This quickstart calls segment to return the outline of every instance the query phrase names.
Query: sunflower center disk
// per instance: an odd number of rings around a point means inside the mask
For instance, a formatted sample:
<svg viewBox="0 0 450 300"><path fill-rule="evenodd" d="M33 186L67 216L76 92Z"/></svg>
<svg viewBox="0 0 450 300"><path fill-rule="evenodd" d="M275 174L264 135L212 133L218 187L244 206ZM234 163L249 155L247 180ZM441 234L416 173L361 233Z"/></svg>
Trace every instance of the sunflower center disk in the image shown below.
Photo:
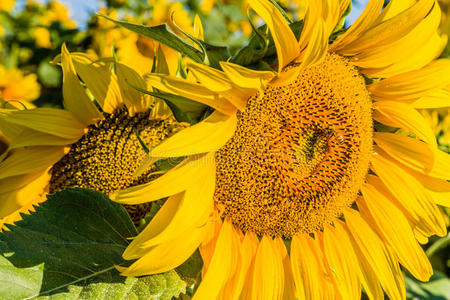
<svg viewBox="0 0 450 300"><path fill-rule="evenodd" d="M355 68L349 64L348 60L335 54L329 54L323 62L302 71L296 80L288 85L277 87L268 87L262 95L257 95L249 100L247 106L238 115L238 126L233 138L216 153L217 165L215 202L223 217L228 218L244 232L251 231L259 235L282 236L288 238L298 233L310 233L322 229L324 224L330 222L341 215L343 209L353 203L368 171L369 158L372 148L372 103L364 81ZM285 70L298 67L290 64Z"/></svg>
<svg viewBox="0 0 450 300"><path fill-rule="evenodd" d="M164 139L187 126L168 119L162 120L149 119L149 112L136 114L133 118L129 116L126 110L120 110L112 114L105 114L105 119L97 124L89 126L87 133L76 143L72 145L69 153L53 166L50 187L50 193L69 187L79 187L92 189L103 193L108 194L136 185L148 182L156 177L151 174L156 171L155 165L138 177L132 177L146 154L144 147L141 142L150 147L154 147ZM126 205L125 207L134 221L140 220L148 210L149 204L136 205Z"/></svg>

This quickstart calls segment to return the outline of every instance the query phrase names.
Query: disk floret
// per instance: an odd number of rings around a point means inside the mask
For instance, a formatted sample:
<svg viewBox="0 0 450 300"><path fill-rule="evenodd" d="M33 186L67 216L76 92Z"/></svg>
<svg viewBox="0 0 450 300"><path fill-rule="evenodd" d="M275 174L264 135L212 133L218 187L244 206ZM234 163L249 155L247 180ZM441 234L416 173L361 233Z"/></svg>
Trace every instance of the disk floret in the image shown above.
<svg viewBox="0 0 450 300"><path fill-rule="evenodd" d="M108 194L133 186L148 182L156 176L151 175L157 170L155 166L150 167L146 172L138 177L134 176L135 172L146 155L145 146L154 147L164 139L186 127L184 123L178 123L170 118L154 119L149 117L150 111L130 116L126 110L122 109L112 114L104 114L105 119L97 124L89 126L87 133L77 142L72 145L70 151L58 162L53 166L50 187L50 193L69 187L79 187L92 189L103 193ZM140 219L145 213L146 207L127 206L127 209L134 219Z"/></svg>
<svg viewBox="0 0 450 300"><path fill-rule="evenodd" d="M323 225L341 215L343 209L353 203L367 174L370 154L372 149L372 103L363 78L354 67L349 64L348 60L335 54L329 54L323 62L301 71L297 79L288 85L280 86L270 86L262 93L250 98L244 110L238 113L238 125L234 137L216 153L217 173L215 201L223 217L228 218L244 232L251 231L259 235L282 236L289 238L298 233L310 233L322 229ZM283 71L300 67L294 63L286 67Z"/></svg>

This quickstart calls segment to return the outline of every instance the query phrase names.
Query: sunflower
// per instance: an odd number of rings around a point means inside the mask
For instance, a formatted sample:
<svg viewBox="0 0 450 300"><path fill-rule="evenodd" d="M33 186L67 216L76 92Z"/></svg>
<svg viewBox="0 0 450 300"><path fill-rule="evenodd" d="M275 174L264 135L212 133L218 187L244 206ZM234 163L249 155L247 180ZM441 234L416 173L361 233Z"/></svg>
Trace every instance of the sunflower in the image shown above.
<svg viewBox="0 0 450 300"><path fill-rule="evenodd" d="M176 122L165 104L158 102L150 109L154 100L149 96L138 93L131 85L142 88L146 88L144 80L134 71L121 63L115 63L115 74L111 71L109 65L91 60L88 56L78 53L70 54L64 45L60 57L63 73L63 95L65 109L47 108L37 108L25 110L6 108L0 110L0 231L3 226L21 219L20 214L33 210L33 206L46 199L46 194L69 187L80 187L92 189L108 194L130 186L149 181L157 170L155 166L146 170L142 176L133 177L135 170L145 155L146 148L140 143L151 146L158 143L164 138L184 128L186 124ZM126 207L134 221L138 222L149 207L144 205L139 207ZM83 80L84 86L79 80L78 75Z"/></svg>
<svg viewBox="0 0 450 300"><path fill-rule="evenodd" d="M39 17L38 23L44 26L49 26L53 23L58 22L68 29L76 29L77 25L75 21L70 18L70 13L68 8L63 4L57 1L49 1L45 8L40 4L33 1L27 1L27 5L33 6L37 6L43 10L43 15Z"/></svg>
<svg viewBox="0 0 450 300"><path fill-rule="evenodd" d="M15 2L15 0L3 0L0 4L0 11L4 11L8 12L12 10L14 6Z"/></svg>
<svg viewBox="0 0 450 300"><path fill-rule="evenodd" d="M36 74L29 74L25 75L21 70L13 67L8 69L4 66L0 64L0 99L4 100L14 106L19 107L32 107L32 104L29 102L36 100L40 95L40 86L37 80Z"/></svg>
<svg viewBox="0 0 450 300"><path fill-rule="evenodd" d="M149 74L146 81L156 89L206 104L215 109L209 117L167 139L151 150L142 167L163 158L186 157L184 161L157 179L113 194L112 199L123 204L139 204L168 197L167 201L148 225L132 242L122 256L128 260L136 260L128 268L118 268L126 276L160 273L179 266L198 248L203 259L202 279L192 299L360 299L362 285L370 299L383 299L383 290L390 299L405 299L405 289L400 264L419 280L427 281L432 273L432 267L418 242L425 243L430 235L446 235L446 218L438 205L450 205L450 156L437 149L435 137L424 119L411 103L450 84L450 60L435 60L444 47L447 39L437 34L441 11L435 0L392 1L383 9L384 0L371 0L358 20L349 29L335 28L349 5L349 0L310 1L299 40L294 34L280 9L267 0L249 0L249 5L265 22L273 38L277 61L272 70L255 70L226 61L220 62L220 70L201 63L187 62L188 79L160 74ZM449 98L440 98L436 106L448 104ZM407 131L408 135L397 134L399 128Z"/></svg>

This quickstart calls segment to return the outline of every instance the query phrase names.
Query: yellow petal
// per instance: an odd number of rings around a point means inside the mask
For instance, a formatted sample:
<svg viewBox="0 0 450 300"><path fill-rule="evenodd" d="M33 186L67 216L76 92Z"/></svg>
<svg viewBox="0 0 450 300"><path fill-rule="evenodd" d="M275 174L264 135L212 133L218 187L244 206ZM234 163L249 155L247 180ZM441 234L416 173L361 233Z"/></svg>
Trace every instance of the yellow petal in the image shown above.
<svg viewBox="0 0 450 300"><path fill-rule="evenodd" d="M375 172L390 192L397 200L396 205L403 208L404 213L410 216L414 220L416 225L429 235L436 234L441 236L446 234L446 227L437 207L433 202L429 194L424 189L422 185L411 175L396 164L378 154L374 154L371 159L371 163ZM382 190L383 188L378 185L377 189ZM374 186L378 183L369 182Z"/></svg>
<svg viewBox="0 0 450 300"><path fill-rule="evenodd" d="M340 36L330 47L330 51L335 52L341 53L345 53L345 46L358 39L359 36L367 30L372 27L374 23L377 19L382 8L383 8L384 0L370 0L362 13L354 23L347 29L345 33Z"/></svg>
<svg viewBox="0 0 450 300"><path fill-rule="evenodd" d="M33 130L27 128L22 131L20 135L15 138L10 146L10 150L16 148L34 146L69 146L80 139L76 137L69 139L63 138L45 133Z"/></svg>
<svg viewBox="0 0 450 300"><path fill-rule="evenodd" d="M244 88L263 90L266 86L269 81L275 76L273 72L269 71L259 71L253 70L243 67L239 65L228 62L220 62L220 65L226 75L234 84Z"/></svg>
<svg viewBox="0 0 450 300"><path fill-rule="evenodd" d="M200 275L204 276L206 271L208 268L215 250L219 234L223 225L222 219L218 216L217 211L212 214L211 220L206 226L206 230L205 237L200 246L199 249L203 262L202 274Z"/></svg>
<svg viewBox="0 0 450 300"><path fill-rule="evenodd" d="M194 37L195 37L200 40L204 40L204 32L200 17L196 13L194 20Z"/></svg>
<svg viewBox="0 0 450 300"><path fill-rule="evenodd" d="M421 45L421 47L417 48L412 55L405 56L404 58L389 66L380 68L373 68L369 69L367 68L363 70L364 74L370 75L374 77L380 77L387 78L399 75L400 74L420 69L427 65L435 59L440 56L445 47L447 43L447 36L442 34L442 36L435 32L427 42Z"/></svg>
<svg viewBox="0 0 450 300"><path fill-rule="evenodd" d="M372 228L376 230L387 244L391 245L391 248L398 258L400 263L410 271L413 276L422 281L427 281L433 272L431 265L423 250L416 241L414 234L407 220L401 211L373 186L369 184L365 184L361 190L364 198L357 198L358 207L361 215Z"/></svg>
<svg viewBox="0 0 450 300"><path fill-rule="evenodd" d="M301 59L296 61L301 61L301 68L305 68L321 62L324 58L327 52L328 48L328 36L326 30L326 23L321 19L316 20L312 29L311 35L311 39L308 43L305 50L301 55Z"/></svg>
<svg viewBox="0 0 450 300"><path fill-rule="evenodd" d="M171 215L169 220L163 215L161 219L157 214L152 220L146 228L145 242L142 245L142 247L149 247L158 243L162 243L171 239L179 234L179 228L187 229L204 225L213 210L214 202L213 198L215 189L215 175L216 171L214 162L204 167L198 175L198 180L196 184L190 187L184 192L184 196L175 200L177 204L173 215Z"/></svg>
<svg viewBox="0 0 450 300"><path fill-rule="evenodd" d="M153 247L143 256L135 262L128 268L116 266L123 276L135 276L150 275L165 272L176 268L190 257L198 247L202 241L205 235L205 228L203 227L187 231L182 231L178 239Z"/></svg>
<svg viewBox="0 0 450 300"><path fill-rule="evenodd" d="M379 101L374 104L374 109L373 118L378 121L389 126L401 128L413 133L418 137L430 144L433 150L437 148L437 144L435 136L428 123L422 115L409 105L403 103L392 101Z"/></svg>
<svg viewBox="0 0 450 300"><path fill-rule="evenodd" d="M214 163L214 153L206 155L192 156L186 159L178 165L163 175L148 183L128 188L110 196L113 201L124 204L138 204L157 200L183 192L189 187L197 183L199 174L202 174L202 168L210 164Z"/></svg>
<svg viewBox="0 0 450 300"><path fill-rule="evenodd" d="M234 286L230 297L234 300L241 299L245 299L250 297L250 292L248 288L244 292L244 286L249 285L250 269L256 253L259 243L258 239L254 233L247 232L242 242L241 249L241 262L239 270L235 271L238 273L238 277Z"/></svg>
<svg viewBox="0 0 450 300"><path fill-rule="evenodd" d="M144 244L150 239L156 236L166 228L168 227L175 216L180 213L179 212L185 195L184 191L168 198L164 205L159 209L157 213L151 221L139 235L135 238L131 242L122 255L124 259L129 260L138 259L144 255L148 252L150 247L146 247ZM178 237L176 236L172 236L172 240ZM184 231L188 229L181 227ZM162 242L168 242L166 240ZM155 247L155 244L151 245Z"/></svg>
<svg viewBox="0 0 450 300"><path fill-rule="evenodd" d="M358 264L354 265L354 269L362 283L365 291L369 299L384 299L384 294L382 289L380 285L380 282L370 263L368 259L369 258L364 255L350 231L347 224L337 219L334 223L337 234L345 239L351 243L351 247L349 247L350 255L355 255Z"/></svg>
<svg viewBox="0 0 450 300"><path fill-rule="evenodd" d="M367 49L371 49L374 45L377 47L390 44L394 41L400 40L410 32L428 15L436 0L419 0L413 6L392 18L380 23L361 34L358 39L346 45L340 53L347 55L352 55L360 53Z"/></svg>
<svg viewBox="0 0 450 300"><path fill-rule="evenodd" d="M402 274L398 263L387 247L359 214L359 213L352 209L347 209L344 213L346 223L357 245L371 266L386 293L390 299L406 299L405 288Z"/></svg>
<svg viewBox="0 0 450 300"><path fill-rule="evenodd" d="M86 129L85 125L76 119L73 114L65 110L50 108L35 108L37 109L18 111L8 111L0 109L0 115L5 121L45 133L68 139L78 139L82 137L87 129Z"/></svg>
<svg viewBox="0 0 450 300"><path fill-rule="evenodd" d="M235 264L234 268L232 272L232 276L230 276L225 284L221 289L217 298L217 300L222 300L239 299L240 291L241 293L242 286L239 286L239 281L242 276L246 276L247 270L242 268L247 264L242 260L244 259L242 246L243 235L240 229L233 228L232 233L232 240L235 244L234 248L236 249L233 254L235 259ZM242 271L245 274L241 274Z"/></svg>
<svg viewBox="0 0 450 300"><path fill-rule="evenodd" d="M276 238L274 242L275 242L274 247L278 247L278 251L280 252L283 265L284 273L284 288L283 295L282 299L295 299L295 288L294 279L291 266L289 255L288 253L285 245L282 238Z"/></svg>
<svg viewBox="0 0 450 300"><path fill-rule="evenodd" d="M331 34L335 28L339 20L344 12L347 8L349 4L350 1L341 1L329 0L325 0L324 3L324 11L323 15L324 15L326 38L328 40Z"/></svg>
<svg viewBox="0 0 450 300"><path fill-rule="evenodd" d="M446 180L430 177L432 176L425 175L418 172L411 173L418 181L422 183L424 187L430 195L434 202L439 205L450 207L450 183Z"/></svg>
<svg viewBox="0 0 450 300"><path fill-rule="evenodd" d="M233 234L233 226L229 221L225 220L221 229L213 255L205 274L192 300L203 300L216 299L221 289L226 283L227 280L234 274L236 262L235 252L238 251L238 242Z"/></svg>
<svg viewBox="0 0 450 300"><path fill-rule="evenodd" d="M10 144L12 140L14 140L21 134L24 129L24 127L20 125L9 122L6 117L7 115L8 114L4 112L5 111L0 109L0 133L2 140L5 144ZM14 111L8 111L8 113L13 114ZM14 120L14 118L9 118L9 120Z"/></svg>
<svg viewBox="0 0 450 300"><path fill-rule="evenodd" d="M305 17L304 25L300 37L299 42L299 46L301 53L307 48L310 43L314 41L317 37L317 35L313 35L313 32L317 26L317 23L320 21L324 22L325 17L324 12L326 9L326 1L320 0L313 4L315 4L314 6L308 5ZM326 31L324 29L325 25L322 23L322 31Z"/></svg>
<svg viewBox="0 0 450 300"><path fill-rule="evenodd" d="M135 87L143 89L148 90L147 84L141 76L136 71L125 65L120 63L116 63L116 70L118 83L123 101L127 107L129 112L131 116L139 112L147 111L149 109L152 102L152 97L139 91L135 89Z"/></svg>
<svg viewBox="0 0 450 300"><path fill-rule="evenodd" d="M206 87L210 90L218 93L227 91L233 89L234 85L226 76L224 72L202 64L193 62L194 61L188 61L187 66L189 70L196 79L198 81L202 83Z"/></svg>
<svg viewBox="0 0 450 300"><path fill-rule="evenodd" d="M159 90L181 96L207 105L225 114L230 115L236 113L236 107L228 101L225 97L213 92L202 85L167 75L155 74L149 74L145 77L149 85Z"/></svg>
<svg viewBox="0 0 450 300"><path fill-rule="evenodd" d="M164 141L154 149L150 151L149 156L162 158L169 157L178 157L214 151L216 151L222 147L234 134L237 124L237 118L236 114L230 115L225 115L216 111L204 120L177 133Z"/></svg>
<svg viewBox="0 0 450 300"><path fill-rule="evenodd" d="M98 110L93 102L89 98L79 80L69 52L63 43L62 50L61 59L63 74L63 95L65 107L79 120L86 126L94 123L103 118L103 115Z"/></svg>
<svg viewBox="0 0 450 300"><path fill-rule="evenodd" d="M42 175L42 171L39 172L31 173L20 175L13 176L0 180L0 193L4 193L9 192L20 189L22 187L30 183Z"/></svg>
<svg viewBox="0 0 450 300"><path fill-rule="evenodd" d="M425 173L430 176L438 178L450 180L450 155L440 150L433 151L430 146L418 140L401 135L388 133L376 132L374 135L374 139L378 146L384 150L387 154L402 164L419 172Z"/></svg>
<svg viewBox="0 0 450 300"><path fill-rule="evenodd" d="M390 1L387 6L383 9L382 13L379 18L379 22L392 18L409 8L416 3L416 0L397 0L395 1Z"/></svg>
<svg viewBox="0 0 450 300"><path fill-rule="evenodd" d="M82 53L72 53L72 60L75 67L76 71L86 85L96 101L98 102L104 112L109 113L113 113L122 103L122 101L116 75L111 70L109 65L104 63L95 62L88 56Z"/></svg>
<svg viewBox="0 0 450 300"><path fill-rule="evenodd" d="M362 68L378 68L387 67L405 58L404 53L409 51L411 49L417 49L424 46L436 32L439 26L441 18L441 11L438 5L435 5L430 13L416 26L407 34L400 38L389 39L383 43L376 43L366 48L360 53L352 57L351 60L353 64Z"/></svg>
<svg viewBox="0 0 450 300"><path fill-rule="evenodd" d="M44 172L40 172L38 176L32 181L16 190L6 192L0 194L0 218L7 218L10 214L14 214L15 211L20 210L24 207L28 207L30 203L36 203L36 199L43 194L45 189L48 184L51 177L47 168Z"/></svg>
<svg viewBox="0 0 450 300"><path fill-rule="evenodd" d="M258 92L254 89L245 89L239 85L234 84L226 75L225 73L221 71L202 64L196 63L191 61L187 63L187 65L190 71L195 78L211 91L222 95L230 101L236 108L241 109L247 104L247 99Z"/></svg>
<svg viewBox="0 0 450 300"><path fill-rule="evenodd" d="M379 81L368 86L368 89L371 93L374 99L379 100L412 101L428 94L434 89L444 88L450 84L450 76L447 75L450 73L450 59L439 59L419 70L412 71L405 73Z"/></svg>
<svg viewBox="0 0 450 300"><path fill-rule="evenodd" d="M299 55L299 46L296 38L280 12L273 4L266 0L249 0L248 3L255 12L264 20L272 35L277 50L278 64L278 70L280 73L282 69Z"/></svg>
<svg viewBox="0 0 450 300"><path fill-rule="evenodd" d="M297 299L305 299L306 288L309 288L309 284L305 283L303 277L303 272L306 272L306 270L303 270L303 259L302 254L303 256L302 249L301 240L294 235L291 242L290 254L291 266L293 276L295 284L295 294Z"/></svg>
<svg viewBox="0 0 450 300"><path fill-rule="evenodd" d="M435 90L424 96L419 99L411 104L414 108L419 109L441 108L446 107L450 107L450 89L448 86L447 88Z"/></svg>
<svg viewBox="0 0 450 300"><path fill-rule="evenodd" d="M294 278L297 289L296 296L300 299L326 299L327 293L323 287L326 286L325 275L323 268L323 263L320 256L321 251L318 246L309 235L297 235L292 238L291 249L291 261ZM304 295L300 294L304 288Z"/></svg>
<svg viewBox="0 0 450 300"><path fill-rule="evenodd" d="M0 163L0 179L13 176L42 171L51 166L58 161L68 152L68 148L57 146L42 146L38 147L33 147L21 148L12 150L7 158Z"/></svg>
<svg viewBox="0 0 450 300"><path fill-rule="evenodd" d="M421 172L428 172L433 168L434 160L434 153L430 146L416 139L397 134L382 132L375 132L373 138L377 145L398 161Z"/></svg>
<svg viewBox="0 0 450 300"><path fill-rule="evenodd" d="M262 238L256 253L254 267L252 274L252 295L251 299L282 299L284 288L284 273L281 253L279 253L279 249L271 238L264 235Z"/></svg>
<svg viewBox="0 0 450 300"><path fill-rule="evenodd" d="M358 262L350 241L346 234L341 234L334 228L328 225L324 228L323 235L324 248L323 252L332 271L330 272L343 299L360 299L361 295L361 283L358 275L360 271Z"/></svg>

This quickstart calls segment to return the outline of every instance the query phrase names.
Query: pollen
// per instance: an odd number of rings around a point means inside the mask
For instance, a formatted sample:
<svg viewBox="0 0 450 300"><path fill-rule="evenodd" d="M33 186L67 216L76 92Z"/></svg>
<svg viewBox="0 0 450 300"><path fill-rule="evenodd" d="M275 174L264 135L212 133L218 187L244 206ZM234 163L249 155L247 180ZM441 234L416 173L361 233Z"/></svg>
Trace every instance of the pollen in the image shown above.
<svg viewBox="0 0 450 300"><path fill-rule="evenodd" d="M179 123L171 119L149 119L150 112L139 113L130 118L126 109L121 109L112 114L104 114L105 119L96 124L89 126L87 133L77 142L71 146L70 151L59 161L53 166L50 187L50 193L69 187L81 187L99 191L107 195L126 188L148 182L155 178L156 166L152 166L143 174L138 177L134 176L135 172L146 155L145 147L154 147L166 138L186 127L186 123ZM124 205L128 212L135 223L142 219L151 207L146 203L141 205Z"/></svg>
<svg viewBox="0 0 450 300"><path fill-rule="evenodd" d="M215 203L223 218L227 218L244 232L250 231L260 235L289 238L298 233L311 234L341 216L343 209L352 205L368 172L369 159L372 148L373 125L372 118L372 103L363 78L347 59L335 54L328 54L323 62L301 71L297 79L288 85L280 86L268 86L265 91L249 99L246 107L238 113L238 125L234 136L216 154L217 161ZM283 71L300 67L295 64L290 64Z"/></svg>

